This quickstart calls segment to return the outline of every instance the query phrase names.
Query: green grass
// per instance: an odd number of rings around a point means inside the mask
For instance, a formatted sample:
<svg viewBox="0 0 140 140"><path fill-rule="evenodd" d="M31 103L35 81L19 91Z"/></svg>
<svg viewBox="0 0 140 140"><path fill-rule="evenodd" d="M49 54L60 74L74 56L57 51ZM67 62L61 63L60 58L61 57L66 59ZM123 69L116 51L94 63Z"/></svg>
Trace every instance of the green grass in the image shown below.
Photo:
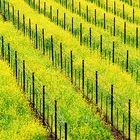
<svg viewBox="0 0 140 140"><path fill-rule="evenodd" d="M42 140L46 138L48 134L48 132L42 127L40 122L36 119L35 118L34 113L30 110L29 103L26 99L26 96L21 91L19 87L17 86L15 78L13 78L12 71L11 73L10 69L6 63L0 60L0 106L0 139L3 140L19 140L17 139L25 140Z"/></svg>
<svg viewBox="0 0 140 140"><path fill-rule="evenodd" d="M95 4L94 3L90 3L84 0L82 0L81 5L81 16L79 13L79 0L75 0L74 2L75 12L76 13L80 15L86 22L87 20L87 16L86 7L88 4L88 12L89 22L93 24L95 24L95 16L94 18L95 13L94 9L96 9L96 22L99 27L103 28L104 18L104 12L106 15L106 29L112 36L113 34L114 19L114 15L111 13L107 12L100 8ZM137 26L134 24L132 24L128 22L126 24L127 31L126 36L127 39L126 44L133 45L135 43L136 29ZM116 35L123 43L124 23L125 19L124 21L121 17L115 16L116 21L115 25L116 29ZM72 1L68 1L68 10L70 10L71 12L72 6ZM65 6L64 1L62 0L63 5ZM60 2L59 0L55 0L55 1ZM130 37L130 41L129 43L129 39ZM134 38L134 43L133 41Z"/></svg>
<svg viewBox="0 0 140 140"><path fill-rule="evenodd" d="M133 7L134 9L134 24L140 25L139 14L140 10L139 8L134 6L135 7L129 6L131 5L126 4L122 1L115 0L116 6L116 15L119 17L123 18L123 3L124 5L124 11L125 19L128 23L129 22L133 23ZM99 7L105 10L106 10L106 0L104 0L100 1L100 7L97 0L85 0L93 3L94 3ZM108 3L108 12L109 12L115 15L114 12L114 0L109 0Z"/></svg>
<svg viewBox="0 0 140 140"><path fill-rule="evenodd" d="M1 24L0 29L1 33L0 34L4 36L5 40L5 42L9 42L10 43L12 48L18 51L18 58L21 60L25 59L27 69L35 73L36 85L38 80L40 81L41 85L46 85L46 103L50 105L50 114L53 114L54 108L54 100L58 100L58 121L64 123L62 122L67 122L68 126L68 133L69 139L95 139L113 139L111 135L110 130L105 127L103 123L99 118L98 116L93 113L91 109L85 102L79 93L75 91L71 84L63 74L58 70L54 68L53 67L51 62L47 57L42 55L41 53L34 49L33 50L33 45L28 38L23 36L21 32L17 32L15 28L13 27L11 23L5 23L1 21L0 24ZM6 29L10 28L10 30L9 31ZM13 35L14 36L10 37L12 33ZM38 85L40 89L41 87L40 86Z"/></svg>
<svg viewBox="0 0 140 140"><path fill-rule="evenodd" d="M137 0L132 0L132 7L135 7L140 8L140 2ZM126 4L130 5L131 7L130 1L126 0L122 1Z"/></svg>
<svg viewBox="0 0 140 140"><path fill-rule="evenodd" d="M68 33L63 31L41 15L39 15L30 8L24 3L21 2L19 5L16 1L11 1L12 4L19 9L20 7L20 13L22 14L24 13L26 17L26 24L27 22L29 17L31 18L32 22L32 28L36 22L39 26L39 31L41 35L41 32L42 28L45 28L47 32L45 32L45 34L46 38L50 38L50 36L52 33L55 39L55 45L56 43L55 49L59 44L60 43L56 44L57 42L62 41L64 45L63 49L65 52L65 49L69 55L70 48L71 50L72 48L74 56L78 57L77 61L75 58L74 66L79 66L80 69L81 65L82 58L85 59L86 64L85 65L85 74L88 78L93 79L95 79L95 71L98 70L100 75L99 78L99 93L103 92L103 95L110 94L110 85L113 83L115 86L115 91L114 96L116 100L117 97L118 104L117 102L118 108L123 110L127 113L127 109L128 99L132 99L133 104L132 105L132 115L135 121L136 118L139 119L139 111L137 111L137 107L139 106L139 100L138 102L139 96L139 86L135 84L135 83L128 74L121 72L120 68L117 67L112 65L107 65L109 64L105 62L107 61L100 60L100 59L96 53L92 53L83 47L78 45L79 43ZM119 106L125 106L124 110ZM35 20L40 18L40 21ZM44 20L44 23L40 22ZM132 124L135 126L135 123ZM93 57L90 56L94 55L93 56ZM110 75L107 74L110 73ZM49 27L51 26L52 28ZM64 36L65 33L65 38ZM67 40L72 40L70 41Z"/></svg>
<svg viewBox="0 0 140 140"><path fill-rule="evenodd" d="M110 36L110 34L104 30L100 28L95 27L95 26L84 21L82 18L75 14L73 14L69 11L52 0L52 1L41 0L41 7L43 10L44 4L45 1L47 3L46 10L47 8L46 14L48 18L50 16L49 9L50 6L53 5L52 9L53 17L53 22L56 23L57 23L57 14L56 9L60 10L59 11L59 23L58 25L63 28L64 28L64 13L66 13L66 24L67 30L71 33L72 28L71 26L71 22L72 16L74 19L74 32L73 36L77 35L76 36L76 37L79 41L80 23L83 23L83 43L84 45L89 47L90 49L89 40L89 29L91 26L92 32L92 39L91 50L95 50L96 49L100 51L100 36L102 33L103 37L103 54L102 58L109 59L111 60L112 58L112 52L113 40L115 43L115 61L118 65L124 69L126 69L125 63L126 59L126 53L128 49L129 51L129 66L128 70L131 75L132 71L133 68L133 74L134 72L133 78L136 79L136 73L139 68L140 61L139 58L140 56L139 51L134 49L134 46L129 47L131 46L123 45L122 42L116 37L118 36L114 37ZM107 57L103 56L105 55L106 52ZM119 62L116 61L120 60L119 61ZM123 66L122 64L123 62ZM107 38L109 39L106 39Z"/></svg>
<svg viewBox="0 0 140 140"><path fill-rule="evenodd" d="M84 58L85 62L85 77L91 80L95 83L95 71L98 70L99 74L99 93L102 93L104 98L103 108L105 109L105 99L106 95L110 95L110 85L114 83L115 91L114 95L116 103L115 104L115 112L118 107L121 113L118 115L121 116L123 110L127 116L127 111L128 99L132 99L132 126L133 128L132 133L132 137L134 137L134 128L137 121L139 126L139 110L136 109L139 107L139 83L138 86L128 73L122 72L120 68L116 65L109 64L108 61L101 59L100 55L98 51L93 52L83 46L79 46L79 41L71 36L71 34L66 31L64 31L51 22L48 18L45 18L41 15L39 15L23 2L18 3L17 0L10 0L10 5L14 5L17 13L17 9L21 10L20 11L20 15L25 14L26 26L29 18L31 18L33 30L35 31L34 26L37 22L39 29L40 35L43 27L45 30L45 38L50 41L50 36L53 35L55 44L54 47L56 52L59 52L59 43L62 42L63 44L63 51L68 58L71 50L73 51L74 61L74 68L81 70L81 62ZM52 77L49 77L51 72L47 75L45 72L45 68L43 60L40 59L43 57L38 57L34 62L35 65L31 64L30 61L31 59L36 58L36 54L38 56L37 50L34 55L30 56L26 56L27 61L27 65L31 67L33 71L37 72L37 76L42 82L46 84L47 80L53 85L57 86L58 90L60 91L61 86L58 87L58 83L52 82ZM129 63L135 65L135 69L139 67L139 51L135 50L128 46L130 50L130 59ZM2 34L4 34L6 38L6 42L10 42L14 44L11 47L18 45L13 43L13 38L14 37L10 38L4 29L2 29ZM83 134L83 130L79 129L80 133L83 139L90 133L90 129L87 134ZM25 50L20 51L21 47L18 51L22 60L21 56L25 57ZM84 28L85 37L89 33L85 31L90 27L85 21L86 26L88 26ZM68 119L71 118L64 115L70 123L69 124L73 123L74 118ZM78 138L78 132L75 134L70 131L70 133L74 138ZM68 94L72 94L70 97L72 97L74 91L72 89L68 89ZM127 48L125 49L120 47L120 52L126 52ZM49 87L50 93L54 92L51 85L47 87ZM68 109L66 109L66 104L65 104L63 113L65 114ZM60 85L63 75L60 74L60 79L59 83ZM56 76L57 70L56 72L56 68L52 76ZM43 74L44 74L49 78L44 80ZM37 70L37 66L41 68L42 67L41 71ZM84 101L81 99L74 105L79 106L77 105L80 101ZM62 89L66 91L67 84L65 84L65 88ZM52 104L53 104L52 96L50 99ZM118 124L123 124L120 120ZM127 125L125 128L127 135ZM127 117L124 123L127 123ZM119 23L123 22L122 18ZM82 4L87 4L82 1ZM116 41L119 38L115 37ZM79 18L80 22L83 20ZM106 33L109 37L111 36L107 33ZM84 116L86 114L79 114ZM20 19L21 23L22 21L21 17ZM95 86L94 88L94 94L95 92ZM83 13L85 10L82 9ZM107 15L111 17L112 15ZM69 97L63 99L65 100ZM116 35L119 36L119 33ZM10 26L6 27L6 29ZM90 6L89 7L93 4L90 4ZM78 28L78 21L77 26ZM95 100L95 93L94 98ZM84 107L87 108L87 106ZM80 107L77 108L80 109ZM16 42L17 38L15 41ZM22 42L24 41L19 41ZM136 53L136 58L135 56ZM86 90L85 93L86 95Z"/></svg>
<svg viewBox="0 0 140 140"><path fill-rule="evenodd" d="M40 16L26 5L27 4L23 3L18 7L21 8L20 10L21 14L24 7L27 10L23 12L27 17L27 21L29 17L31 17L32 21L32 28L35 23L38 23L39 29L39 31L40 33L42 28L46 29L46 30L45 34L46 38L50 38L51 33L54 36L55 48L57 51L59 48L59 41L62 41L64 45L63 46L63 51L69 55L70 50L73 50L73 55L77 57L74 60L74 66L81 67L81 63L82 59L85 59L86 64L85 65L85 75L94 79L95 79L95 77L94 75L96 70L98 70L100 74L99 81L103 84L102 80L101 79L103 78L108 82L104 84L106 85L107 83L110 90L110 87L111 83L115 85L120 88L120 92L121 94L124 90L121 91L121 87L116 85L118 84L117 83L120 85L120 82L118 82L116 81L119 81L114 79L116 76L117 80L120 77L121 83L122 86L127 87L125 84L125 81L129 81L127 82L128 84L130 80L132 83L129 85L134 85L138 88L140 86L136 86L135 83L127 73L123 72L121 72L120 68L119 68L116 66L110 65L105 61L104 60L100 61L101 60L96 53L92 52L92 53L87 49L82 46L78 45L79 43L66 32L63 32L60 28L49 22L49 20L48 20L41 15ZM129 80L124 80L124 83L123 80L124 79L125 75ZM37 19L40 18L40 20L39 22L34 20ZM13 2L13 3L15 6L19 4ZM71 42L68 40L65 38L69 38L71 41ZM40 21L42 21L43 21L47 24L42 23ZM29 16L29 10L30 12L30 13L32 16ZM125 91L125 96L128 92ZM52 28L49 28L49 26L52 26ZM65 34L65 37L63 37L63 34ZM100 64L100 66L98 62L102 62ZM110 73L110 75L106 74L109 73ZM36 17L36 18L33 17L37 16ZM61 34L59 32L60 30ZM27 12L28 14L25 13ZM125 89L127 88L122 88ZM115 72L114 70L115 68ZM124 77L122 76L124 75ZM22 6L23 4L23 7Z"/></svg>

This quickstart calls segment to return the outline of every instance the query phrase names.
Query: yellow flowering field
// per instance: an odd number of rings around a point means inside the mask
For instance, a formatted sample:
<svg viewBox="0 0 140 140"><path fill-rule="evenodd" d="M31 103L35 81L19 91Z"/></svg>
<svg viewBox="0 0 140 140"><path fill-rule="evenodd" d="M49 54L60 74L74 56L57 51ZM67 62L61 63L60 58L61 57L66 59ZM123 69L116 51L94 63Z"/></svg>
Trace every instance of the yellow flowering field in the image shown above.
<svg viewBox="0 0 140 140"><path fill-rule="evenodd" d="M20 139L23 140L31 139L38 140L38 139L42 140L46 138L48 134L48 133L45 128L43 128L38 120L36 119L35 118L34 114L29 107L29 103L26 99L25 95L23 93L17 85L15 78L13 76L12 72L8 66L9 65L1 60L0 61L0 107L0 139L3 140L16 140Z"/></svg>
<svg viewBox="0 0 140 140"><path fill-rule="evenodd" d="M51 115L50 121L47 117L48 121L51 125L52 130L58 138L63 139L85 140L108 139L134 139L136 140L140 138L140 121L139 117L140 113L140 100L139 102L140 94L140 53L139 48L140 44L139 35L139 14L140 10L138 1L132 0L132 4L126 1L103 0L99 1L95 0L20 0L0 0L0 41L1 39L0 52L5 61L10 61L11 67L15 72L18 67L19 76L18 83L21 82L18 88L22 89L24 84L25 88L28 92L27 97L31 99L34 98L34 81L35 83L35 107L45 110L45 117ZM46 87L45 99L46 103L44 109L41 105L44 100L42 96L42 87ZM58 118L56 118L56 110L54 110L54 101L58 101ZM26 79L23 74L22 60L25 60L26 72ZM43 134L48 135L43 131L39 139L43 139ZM35 80L31 77L31 73L35 73ZM28 128L33 132L35 128ZM65 124L65 129L60 126ZM40 99L40 106L37 100ZM9 45L11 50L11 55L9 49ZM3 138L5 135L2 131ZM68 126L67 131L66 122ZM40 123L39 127L42 127ZM29 138L26 139L35 139Z"/></svg>

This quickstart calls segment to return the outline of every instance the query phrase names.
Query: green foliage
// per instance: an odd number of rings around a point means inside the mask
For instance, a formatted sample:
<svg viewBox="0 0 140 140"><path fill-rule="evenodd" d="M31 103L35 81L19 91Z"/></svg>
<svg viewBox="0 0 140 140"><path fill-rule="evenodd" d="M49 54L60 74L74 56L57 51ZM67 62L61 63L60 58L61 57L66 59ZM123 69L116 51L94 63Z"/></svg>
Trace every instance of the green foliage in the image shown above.
<svg viewBox="0 0 140 140"><path fill-rule="evenodd" d="M4 61L3 63L0 59L0 68L1 66L0 73L0 139L3 140L19 140L17 139L26 140L33 140L37 139L44 140L47 135L47 133L45 129L41 126L39 121L37 120L35 120L34 115L31 111L29 107L29 104L25 98L25 97L22 92L21 92L14 79L10 70L10 69Z"/></svg>
<svg viewBox="0 0 140 140"><path fill-rule="evenodd" d="M18 67L23 67L20 65L22 65L21 61L25 59L26 65L26 71L35 72L35 85L37 85L38 86L40 91L38 97L42 97L42 86L39 85L45 85L46 87L46 92L45 96L46 104L46 117L47 115L47 105L51 106L50 107L50 114L53 115L54 113L54 100L57 100L58 104L58 122L64 124L62 123L67 122L68 126L68 133L69 139L76 139L74 140L81 139L93 139L95 138L104 139L108 138L113 140L110 130L105 128L102 121L99 119L98 115L94 114L93 113L91 109L83 99L80 92L79 91L79 95L75 90L68 79L60 71L53 67L51 61L47 57L42 55L42 53L37 50L33 49L33 45L30 41L28 37L24 37L21 32L16 30L12 24L13 23L4 22L6 23L0 22L1 26L0 27L1 35L3 35L5 40L5 44L9 42L12 50L16 50L18 53ZM14 62L14 60L12 57L12 62ZM64 128L63 130L63 135L64 133ZM10 30L6 29L10 28ZM12 38L11 34L13 34ZM72 131L75 130L76 128L76 131ZM13 53L12 56L14 55Z"/></svg>

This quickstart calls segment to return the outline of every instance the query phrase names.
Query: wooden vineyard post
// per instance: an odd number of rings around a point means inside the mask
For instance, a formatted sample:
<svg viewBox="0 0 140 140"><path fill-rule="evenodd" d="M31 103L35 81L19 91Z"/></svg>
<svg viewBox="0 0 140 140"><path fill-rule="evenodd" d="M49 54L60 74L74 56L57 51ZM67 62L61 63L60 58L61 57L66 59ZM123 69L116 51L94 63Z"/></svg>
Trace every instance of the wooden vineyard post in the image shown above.
<svg viewBox="0 0 140 140"><path fill-rule="evenodd" d="M8 4L8 20L10 20L10 10L9 1Z"/></svg>
<svg viewBox="0 0 140 140"><path fill-rule="evenodd" d="M44 33L44 29L42 29L42 36L43 48L43 55L45 55L45 42Z"/></svg>
<svg viewBox="0 0 140 140"><path fill-rule="evenodd" d="M135 9L133 7L133 25L135 21Z"/></svg>
<svg viewBox="0 0 140 140"><path fill-rule="evenodd" d="M36 49L38 49L38 27L36 23L35 27L36 35Z"/></svg>
<svg viewBox="0 0 140 140"><path fill-rule="evenodd" d="M88 4L86 7L86 11L87 23L89 20L89 16L88 18L89 13L87 12L89 12L88 8Z"/></svg>
<svg viewBox="0 0 140 140"><path fill-rule="evenodd" d="M104 12L104 29L106 29L106 16Z"/></svg>
<svg viewBox="0 0 140 140"><path fill-rule="evenodd" d="M29 35L31 40L31 29L32 31L31 26L31 19L29 17Z"/></svg>
<svg viewBox="0 0 140 140"><path fill-rule="evenodd" d="M79 14L81 17L81 4L79 0Z"/></svg>
<svg viewBox="0 0 140 140"><path fill-rule="evenodd" d="M2 4L1 0L0 1L0 10L2 10Z"/></svg>
<svg viewBox="0 0 140 140"><path fill-rule="evenodd" d="M116 21L114 16L114 30L113 34L115 37L116 33Z"/></svg>
<svg viewBox="0 0 140 140"><path fill-rule="evenodd" d="M15 70L16 80L17 78L17 51L15 51Z"/></svg>
<svg viewBox="0 0 140 140"><path fill-rule="evenodd" d="M67 123L65 123L65 140L67 140Z"/></svg>
<svg viewBox="0 0 140 140"><path fill-rule="evenodd" d="M74 0L72 0L72 14L74 11Z"/></svg>
<svg viewBox="0 0 140 140"><path fill-rule="evenodd" d="M53 40L53 36L51 34L51 43L52 55L52 63L54 66L54 49Z"/></svg>
<svg viewBox="0 0 140 140"><path fill-rule="evenodd" d="M111 85L111 126L113 126L113 85Z"/></svg>
<svg viewBox="0 0 140 140"><path fill-rule="evenodd" d="M71 83L73 83L73 60L72 51L70 51L70 55L71 67Z"/></svg>
<svg viewBox="0 0 140 140"><path fill-rule="evenodd" d="M6 19L6 15L5 10L6 12L5 7L5 0L3 2L4 16L4 19Z"/></svg>
<svg viewBox="0 0 140 140"><path fill-rule="evenodd" d="M23 13L23 25L24 37L25 35L25 15Z"/></svg>
<svg viewBox="0 0 140 140"><path fill-rule="evenodd" d="M63 65L63 61L62 48L62 43L60 43L60 59L61 71L62 73Z"/></svg>
<svg viewBox="0 0 140 140"><path fill-rule="evenodd" d="M57 140L57 101L55 99L55 140Z"/></svg>
<svg viewBox="0 0 140 140"><path fill-rule="evenodd" d="M66 28L66 13L64 13L64 31Z"/></svg>
<svg viewBox="0 0 140 140"><path fill-rule="evenodd" d="M82 85L83 97L84 99L84 60L82 60Z"/></svg>
<svg viewBox="0 0 140 140"><path fill-rule="evenodd" d="M67 10L67 0L65 0L65 5Z"/></svg>
<svg viewBox="0 0 140 140"><path fill-rule="evenodd" d="M4 37L2 35L2 43L1 52L2 58L4 61Z"/></svg>
<svg viewBox="0 0 140 140"><path fill-rule="evenodd" d="M96 17L97 19L96 15L97 13L96 12L96 8L95 10L94 17L95 23L94 23L96 27Z"/></svg>
<svg viewBox="0 0 140 140"><path fill-rule="evenodd" d="M113 40L113 44L112 55L112 63L114 63L114 55L115 57L114 52L115 54L114 49L114 42Z"/></svg>
<svg viewBox="0 0 140 140"><path fill-rule="evenodd" d="M136 27L136 47L137 49L139 44L138 43L138 35L139 37L138 32L138 27Z"/></svg>
<svg viewBox="0 0 140 140"><path fill-rule="evenodd" d="M106 12L108 12L108 0L106 0Z"/></svg>
<svg viewBox="0 0 140 140"><path fill-rule="evenodd" d="M129 98L128 107L128 140L132 139L131 138L131 100Z"/></svg>
<svg viewBox="0 0 140 140"><path fill-rule="evenodd" d="M78 74L78 78L79 88L80 91L80 84L81 84L80 80L81 74L79 70Z"/></svg>
<svg viewBox="0 0 140 140"><path fill-rule="evenodd" d="M25 86L26 82L25 84L26 79L25 74L25 60L23 60L23 90L25 94Z"/></svg>
<svg viewBox="0 0 140 140"><path fill-rule="evenodd" d="M96 70L96 105L98 105L98 72Z"/></svg>
<svg viewBox="0 0 140 140"><path fill-rule="evenodd" d="M59 21L58 23L59 19L59 10L57 8L57 27L58 25Z"/></svg>
<svg viewBox="0 0 140 140"><path fill-rule="evenodd" d="M126 72L128 72L128 68L129 60L129 53L127 49L126 60Z"/></svg>
<svg viewBox="0 0 140 140"><path fill-rule="evenodd" d="M42 104L43 102L42 106L43 116L42 120L43 119L42 121L44 126L45 124L45 86L43 86L43 101Z"/></svg>
<svg viewBox="0 0 140 140"><path fill-rule="evenodd" d="M89 36L90 40L89 38L90 42L90 49L92 46L92 30L90 26L89 31Z"/></svg>
<svg viewBox="0 0 140 140"><path fill-rule="evenodd" d="M82 45L82 23L80 23L80 45Z"/></svg>
<svg viewBox="0 0 140 140"><path fill-rule="evenodd" d="M100 53L102 57L102 35L100 35Z"/></svg>
<svg viewBox="0 0 140 140"><path fill-rule="evenodd" d="M74 18L72 16L72 35L74 32Z"/></svg>
<svg viewBox="0 0 140 140"><path fill-rule="evenodd" d="M132 0L130 0L130 6L132 6Z"/></svg>
<svg viewBox="0 0 140 140"><path fill-rule="evenodd" d="M100 0L98 0L98 5L100 8Z"/></svg>
<svg viewBox="0 0 140 140"><path fill-rule="evenodd" d="M40 0L38 0L38 11L40 15Z"/></svg>
<svg viewBox="0 0 140 140"><path fill-rule="evenodd" d="M124 44L126 44L126 22L124 22Z"/></svg>
<svg viewBox="0 0 140 140"><path fill-rule="evenodd" d="M13 26L15 21L14 20L15 19L14 16L15 16L14 13L14 6L12 6L12 11L13 15L12 13L13 18Z"/></svg>
<svg viewBox="0 0 140 140"><path fill-rule="evenodd" d="M35 87L34 78L34 71L32 74L32 89L33 99L32 97L33 101L33 110L35 106L35 92L34 85Z"/></svg>
<svg viewBox="0 0 140 140"><path fill-rule="evenodd" d="M135 131L135 140L137 140L137 126L136 124Z"/></svg>
<svg viewBox="0 0 140 140"><path fill-rule="evenodd" d="M114 15L116 15L116 1L114 1Z"/></svg>
<svg viewBox="0 0 140 140"><path fill-rule="evenodd" d="M10 67L10 61L11 63L10 56L10 44L8 42L8 62Z"/></svg>
<svg viewBox="0 0 140 140"><path fill-rule="evenodd" d="M19 24L20 14L18 9L18 31L20 27L19 28Z"/></svg>
<svg viewBox="0 0 140 140"><path fill-rule="evenodd" d="M44 2L44 16L46 16L46 2Z"/></svg>
<svg viewBox="0 0 140 140"><path fill-rule="evenodd" d="M123 19L125 19L125 14L124 3L123 6Z"/></svg>
<svg viewBox="0 0 140 140"><path fill-rule="evenodd" d="M52 6L50 6L50 19L52 22Z"/></svg>

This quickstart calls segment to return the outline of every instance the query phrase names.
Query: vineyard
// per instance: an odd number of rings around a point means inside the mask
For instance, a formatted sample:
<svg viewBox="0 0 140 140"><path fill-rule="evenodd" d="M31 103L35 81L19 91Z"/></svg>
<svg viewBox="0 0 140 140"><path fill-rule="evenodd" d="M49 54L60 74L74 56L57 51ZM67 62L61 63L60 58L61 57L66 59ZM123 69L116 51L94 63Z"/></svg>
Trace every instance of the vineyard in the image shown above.
<svg viewBox="0 0 140 140"><path fill-rule="evenodd" d="M140 1L138 0L19 0L0 0L0 140L114 140L140 140L140 48Z"/></svg>

